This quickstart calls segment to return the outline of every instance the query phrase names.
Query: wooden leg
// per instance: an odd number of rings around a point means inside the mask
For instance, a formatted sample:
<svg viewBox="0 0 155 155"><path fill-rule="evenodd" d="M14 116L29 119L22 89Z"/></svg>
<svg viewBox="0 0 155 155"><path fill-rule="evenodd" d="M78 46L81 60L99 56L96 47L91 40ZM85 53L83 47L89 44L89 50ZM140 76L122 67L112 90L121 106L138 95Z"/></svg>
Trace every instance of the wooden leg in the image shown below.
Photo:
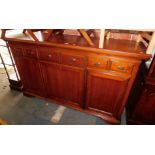
<svg viewBox="0 0 155 155"><path fill-rule="evenodd" d="M64 29L61 29L60 32L60 34L63 34L64 33Z"/></svg>
<svg viewBox="0 0 155 155"><path fill-rule="evenodd" d="M85 30L81 29L78 29L78 30L80 33L84 38L90 46L94 46L93 42L92 41L88 35Z"/></svg>
<svg viewBox="0 0 155 155"><path fill-rule="evenodd" d="M97 38L97 35L94 29L92 32L95 38Z"/></svg>
<svg viewBox="0 0 155 155"><path fill-rule="evenodd" d="M106 34L106 39L109 40L110 38L110 34L112 33L108 31Z"/></svg>
<svg viewBox="0 0 155 155"><path fill-rule="evenodd" d="M45 41L49 41L48 40L52 34L53 30L54 29L48 29L47 31L48 33L46 37L44 39Z"/></svg>
<svg viewBox="0 0 155 155"><path fill-rule="evenodd" d="M26 33L26 29L23 29L23 33L25 34Z"/></svg>
<svg viewBox="0 0 155 155"><path fill-rule="evenodd" d="M139 43L142 39L141 34L139 34L138 33L136 42Z"/></svg>
<svg viewBox="0 0 155 155"><path fill-rule="evenodd" d="M28 33L35 41L39 41L37 37L36 37L31 29L26 29Z"/></svg>
<svg viewBox="0 0 155 155"><path fill-rule="evenodd" d="M99 44L99 48L103 48L104 44L105 31L105 29L101 29L100 32L100 37Z"/></svg>
<svg viewBox="0 0 155 155"><path fill-rule="evenodd" d="M4 39L5 37L6 30L4 29L2 29L1 38Z"/></svg>
<svg viewBox="0 0 155 155"><path fill-rule="evenodd" d="M152 54L153 52L154 47L155 49L155 30L152 35L152 37L149 43L146 53L148 54Z"/></svg>

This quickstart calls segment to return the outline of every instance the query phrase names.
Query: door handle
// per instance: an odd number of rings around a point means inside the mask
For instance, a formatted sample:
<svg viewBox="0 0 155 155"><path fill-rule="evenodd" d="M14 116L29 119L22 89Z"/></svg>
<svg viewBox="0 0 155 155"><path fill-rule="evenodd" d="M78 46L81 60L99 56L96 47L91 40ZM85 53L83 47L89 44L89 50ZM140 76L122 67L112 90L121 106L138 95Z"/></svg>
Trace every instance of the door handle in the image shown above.
<svg viewBox="0 0 155 155"><path fill-rule="evenodd" d="M74 62L76 61L76 58L72 58L71 61Z"/></svg>
<svg viewBox="0 0 155 155"><path fill-rule="evenodd" d="M98 66L102 63L98 62L93 63L96 65L94 66Z"/></svg>
<svg viewBox="0 0 155 155"><path fill-rule="evenodd" d="M120 70L125 70L125 67L121 66L116 67Z"/></svg>
<svg viewBox="0 0 155 155"><path fill-rule="evenodd" d="M50 54L48 54L47 57L50 58L53 56Z"/></svg>

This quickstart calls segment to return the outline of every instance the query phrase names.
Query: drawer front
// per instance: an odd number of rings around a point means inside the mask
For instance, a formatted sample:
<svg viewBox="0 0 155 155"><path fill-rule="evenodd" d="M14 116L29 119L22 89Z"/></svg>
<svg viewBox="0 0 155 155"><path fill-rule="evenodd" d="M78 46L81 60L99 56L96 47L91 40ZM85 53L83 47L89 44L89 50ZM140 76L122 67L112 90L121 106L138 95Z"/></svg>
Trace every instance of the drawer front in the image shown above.
<svg viewBox="0 0 155 155"><path fill-rule="evenodd" d="M38 53L39 59L48 61L60 63L60 53L55 51L52 51L51 47L50 49L48 48L49 49L44 48L46 49L44 49L39 50L38 48Z"/></svg>
<svg viewBox="0 0 155 155"><path fill-rule="evenodd" d="M109 58L105 56L99 56L93 55L95 56L90 56L88 59L88 66L100 68L107 69L108 67Z"/></svg>
<svg viewBox="0 0 155 155"><path fill-rule="evenodd" d="M23 56L23 51L22 47L11 47L11 51L14 56Z"/></svg>
<svg viewBox="0 0 155 155"><path fill-rule="evenodd" d="M73 55L63 54L62 55L62 63L66 65L70 65L80 67L85 67L86 65L87 61L86 57L82 56Z"/></svg>
<svg viewBox="0 0 155 155"><path fill-rule="evenodd" d="M120 60L113 60L115 59L111 60L111 70L120 72L125 73L131 73L134 65L131 63L119 61Z"/></svg>
<svg viewBox="0 0 155 155"><path fill-rule="evenodd" d="M23 55L27 57L33 58L37 58L37 52L35 48L34 47L30 48L25 48L24 46L23 51Z"/></svg>

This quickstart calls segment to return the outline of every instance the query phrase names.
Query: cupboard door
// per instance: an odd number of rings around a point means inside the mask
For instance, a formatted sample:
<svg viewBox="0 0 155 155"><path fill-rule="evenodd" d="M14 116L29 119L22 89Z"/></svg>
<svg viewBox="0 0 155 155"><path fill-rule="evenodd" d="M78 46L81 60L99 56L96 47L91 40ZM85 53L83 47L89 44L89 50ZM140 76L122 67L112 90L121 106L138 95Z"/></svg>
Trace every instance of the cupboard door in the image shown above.
<svg viewBox="0 0 155 155"><path fill-rule="evenodd" d="M61 74L60 69L61 69L60 65L55 63L41 62L41 70L42 70L45 83L46 93L47 91L47 97L50 98L60 98L61 96L60 92L62 91L60 91L61 87L60 84L61 78Z"/></svg>
<svg viewBox="0 0 155 155"><path fill-rule="evenodd" d="M83 101L84 81L84 70L80 68L67 66L51 63L41 62L42 66L43 74L45 79L48 98L57 98L61 99L65 101L70 101L76 103L74 104L79 104L81 105Z"/></svg>
<svg viewBox="0 0 155 155"><path fill-rule="evenodd" d="M28 92L38 94L36 95L44 96L44 88L43 81L41 73L39 64L37 60L23 57L15 57L15 60L21 77L23 86L23 90Z"/></svg>
<svg viewBox="0 0 155 155"><path fill-rule="evenodd" d="M63 98L65 100L73 102L77 104L80 104L82 107L83 102L84 90L84 84L85 74L85 70L81 68L68 66L63 65L61 68L61 85L60 83L61 87L61 98Z"/></svg>
<svg viewBox="0 0 155 155"><path fill-rule="evenodd" d="M117 115L117 113L120 107L121 107L121 103L128 84L129 76L125 75L121 76L123 75L114 72L106 71L100 71L88 69L87 82L87 89L86 108L94 110L104 112L111 114Z"/></svg>

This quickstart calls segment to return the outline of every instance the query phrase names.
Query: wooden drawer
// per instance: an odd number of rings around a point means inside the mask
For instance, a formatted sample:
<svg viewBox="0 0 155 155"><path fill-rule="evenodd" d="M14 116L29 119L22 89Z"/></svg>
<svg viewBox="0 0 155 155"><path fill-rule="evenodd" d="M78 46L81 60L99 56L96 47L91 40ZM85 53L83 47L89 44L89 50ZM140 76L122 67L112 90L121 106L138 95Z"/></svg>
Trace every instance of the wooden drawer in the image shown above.
<svg viewBox="0 0 155 155"><path fill-rule="evenodd" d="M51 48L38 48L38 53L39 59L48 61L60 63L60 53L52 50Z"/></svg>
<svg viewBox="0 0 155 155"><path fill-rule="evenodd" d="M111 70L120 72L125 73L131 73L134 65L131 63L127 62L123 61L125 62L118 60L112 59L111 62Z"/></svg>
<svg viewBox="0 0 155 155"><path fill-rule="evenodd" d="M99 56L93 55L95 56L89 56L88 61L88 66L100 68L107 69L109 60L109 58L105 56Z"/></svg>
<svg viewBox="0 0 155 155"><path fill-rule="evenodd" d="M34 47L30 48L25 48L24 46L23 51L23 55L27 57L33 58L37 58L37 52L35 48Z"/></svg>
<svg viewBox="0 0 155 155"><path fill-rule="evenodd" d="M17 47L19 46L15 47L11 47L11 51L14 56L23 56L23 51L22 47Z"/></svg>
<svg viewBox="0 0 155 155"><path fill-rule="evenodd" d="M66 65L70 65L80 67L85 67L87 62L87 61L86 57L77 55L73 55L63 54L62 52L62 63Z"/></svg>

